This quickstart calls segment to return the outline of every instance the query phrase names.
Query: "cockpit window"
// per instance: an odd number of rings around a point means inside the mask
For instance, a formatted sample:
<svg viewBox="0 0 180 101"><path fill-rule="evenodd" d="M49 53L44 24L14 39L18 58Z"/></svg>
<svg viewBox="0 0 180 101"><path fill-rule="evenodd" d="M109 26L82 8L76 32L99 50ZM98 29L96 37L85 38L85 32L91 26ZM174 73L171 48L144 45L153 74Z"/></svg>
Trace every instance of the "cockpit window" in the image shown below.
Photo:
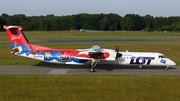
<svg viewBox="0 0 180 101"><path fill-rule="evenodd" d="M159 55L159 58L165 58L167 57L163 55Z"/></svg>

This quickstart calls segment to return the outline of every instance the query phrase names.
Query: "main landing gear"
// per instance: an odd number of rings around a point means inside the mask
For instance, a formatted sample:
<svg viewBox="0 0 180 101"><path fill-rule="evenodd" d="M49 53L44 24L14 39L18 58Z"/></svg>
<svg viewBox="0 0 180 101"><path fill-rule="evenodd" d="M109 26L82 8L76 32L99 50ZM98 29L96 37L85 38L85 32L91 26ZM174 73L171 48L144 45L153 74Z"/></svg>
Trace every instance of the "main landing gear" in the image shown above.
<svg viewBox="0 0 180 101"><path fill-rule="evenodd" d="M95 62L92 62L89 69L89 72L94 72L94 69L97 64L97 62L93 63Z"/></svg>

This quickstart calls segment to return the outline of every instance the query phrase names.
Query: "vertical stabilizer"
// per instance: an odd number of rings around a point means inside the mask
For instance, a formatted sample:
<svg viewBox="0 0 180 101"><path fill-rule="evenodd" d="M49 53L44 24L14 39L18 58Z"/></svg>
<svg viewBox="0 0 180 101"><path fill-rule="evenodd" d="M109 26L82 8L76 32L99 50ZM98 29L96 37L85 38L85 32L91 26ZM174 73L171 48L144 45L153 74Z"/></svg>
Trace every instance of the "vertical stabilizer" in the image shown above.
<svg viewBox="0 0 180 101"><path fill-rule="evenodd" d="M9 38L9 40L13 49L13 51L18 49L18 51L28 51L32 50L30 47L30 46L29 42L25 36L22 31L23 27L19 26L4 26L4 29L6 29L7 34Z"/></svg>

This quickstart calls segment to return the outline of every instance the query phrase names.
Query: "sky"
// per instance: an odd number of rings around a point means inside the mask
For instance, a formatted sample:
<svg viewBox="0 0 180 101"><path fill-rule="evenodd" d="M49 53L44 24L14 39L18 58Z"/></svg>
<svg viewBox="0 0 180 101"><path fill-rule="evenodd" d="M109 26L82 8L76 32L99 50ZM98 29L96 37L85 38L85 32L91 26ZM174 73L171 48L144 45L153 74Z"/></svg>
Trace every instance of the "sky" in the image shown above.
<svg viewBox="0 0 180 101"><path fill-rule="evenodd" d="M49 14L53 14L56 16L60 16L73 15L81 13L96 14L104 13L105 14L114 13L119 15L123 17L127 14L139 14L140 16L144 16L148 14L155 17L159 17L180 16L180 0L0 0L0 15L4 13L8 14L9 15L20 14L24 14L27 16L41 16L41 15L45 16Z"/></svg>

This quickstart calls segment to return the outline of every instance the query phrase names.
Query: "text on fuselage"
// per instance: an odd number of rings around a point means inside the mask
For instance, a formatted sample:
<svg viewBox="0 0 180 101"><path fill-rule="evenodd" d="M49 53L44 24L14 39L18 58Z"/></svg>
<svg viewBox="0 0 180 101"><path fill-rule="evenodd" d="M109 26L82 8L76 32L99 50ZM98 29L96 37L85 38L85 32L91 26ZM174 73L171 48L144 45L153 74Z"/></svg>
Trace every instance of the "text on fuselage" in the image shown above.
<svg viewBox="0 0 180 101"><path fill-rule="evenodd" d="M147 66L148 65L152 62L150 61L155 59L155 57L137 57L139 58L132 57L130 63L131 64L145 64L145 62Z"/></svg>

